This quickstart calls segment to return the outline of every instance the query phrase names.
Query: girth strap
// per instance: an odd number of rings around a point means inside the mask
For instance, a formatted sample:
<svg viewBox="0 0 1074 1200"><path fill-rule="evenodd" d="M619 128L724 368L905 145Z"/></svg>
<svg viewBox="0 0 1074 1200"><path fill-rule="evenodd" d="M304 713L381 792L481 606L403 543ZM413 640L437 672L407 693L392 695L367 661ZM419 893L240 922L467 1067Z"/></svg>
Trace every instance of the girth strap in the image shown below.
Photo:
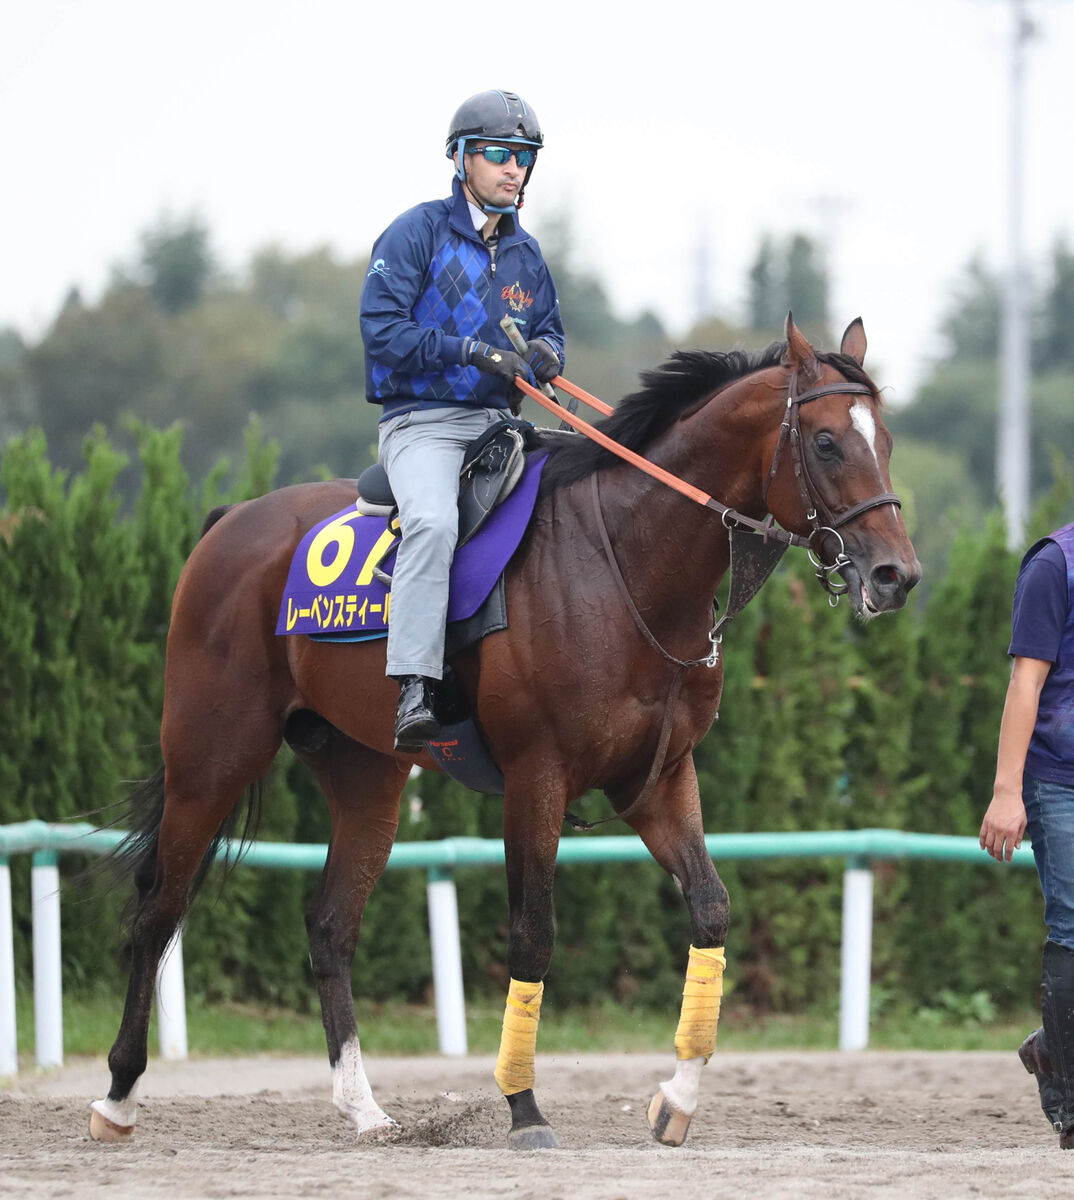
<svg viewBox="0 0 1074 1200"><path fill-rule="evenodd" d="M673 725L676 705L687 666L683 664L676 669L665 702L664 714L657 746L647 778L636 798L624 809L608 817L592 822L586 821L568 810L564 818L573 828L586 831L617 819L625 820L630 816L641 810L648 801L656 787L663 769Z"/></svg>

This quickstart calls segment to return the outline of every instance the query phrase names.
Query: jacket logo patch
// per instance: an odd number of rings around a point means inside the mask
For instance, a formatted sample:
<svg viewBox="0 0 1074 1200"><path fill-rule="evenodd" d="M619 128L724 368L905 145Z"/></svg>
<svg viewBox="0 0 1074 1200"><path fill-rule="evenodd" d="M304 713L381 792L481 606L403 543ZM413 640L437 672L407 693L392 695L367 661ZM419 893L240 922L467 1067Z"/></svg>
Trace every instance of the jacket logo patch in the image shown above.
<svg viewBox="0 0 1074 1200"><path fill-rule="evenodd" d="M534 304L533 293L523 288L517 280L515 283L504 287L501 292L501 297L514 312L521 313Z"/></svg>

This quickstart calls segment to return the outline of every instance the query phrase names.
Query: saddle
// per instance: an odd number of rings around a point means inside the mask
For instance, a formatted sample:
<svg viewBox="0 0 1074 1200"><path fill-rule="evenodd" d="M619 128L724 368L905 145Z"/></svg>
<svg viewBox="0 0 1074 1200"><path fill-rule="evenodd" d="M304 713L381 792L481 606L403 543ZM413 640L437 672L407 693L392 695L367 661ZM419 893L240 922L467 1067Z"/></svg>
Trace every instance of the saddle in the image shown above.
<svg viewBox="0 0 1074 1200"><path fill-rule="evenodd" d="M479 530L495 507L510 495L522 476L525 465L525 451L538 447L539 437L533 426L522 420L505 418L490 427L467 447L460 475L458 548L469 541ZM384 516L390 521L396 516L397 506L386 472L379 462L364 470L357 482L358 497L356 509L364 515Z"/></svg>

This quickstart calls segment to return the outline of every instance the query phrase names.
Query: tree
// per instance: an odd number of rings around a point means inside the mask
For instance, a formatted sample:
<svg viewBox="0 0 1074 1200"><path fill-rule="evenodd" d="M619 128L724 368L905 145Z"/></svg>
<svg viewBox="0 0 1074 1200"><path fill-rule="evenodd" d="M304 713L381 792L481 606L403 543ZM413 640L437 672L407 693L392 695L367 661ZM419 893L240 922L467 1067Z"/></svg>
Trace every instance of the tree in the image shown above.
<svg viewBox="0 0 1074 1200"><path fill-rule="evenodd" d="M751 329L761 331L775 331L781 327L786 314L786 308L778 294L780 285L776 260L776 253L770 234L764 234L761 239L755 260L749 271L748 321Z"/></svg>
<svg viewBox="0 0 1074 1200"><path fill-rule="evenodd" d="M23 339L14 328L0 326L0 444L27 426L32 418L32 402L25 376L26 347Z"/></svg>
<svg viewBox="0 0 1074 1200"><path fill-rule="evenodd" d="M1041 371L1074 370L1074 254L1065 238L1059 238L1052 249L1052 280L1043 298L1039 337L1036 348L1035 361Z"/></svg>
<svg viewBox="0 0 1074 1200"><path fill-rule="evenodd" d="M194 217L178 220L165 216L141 237L141 269L152 297L164 312L171 314L192 307L203 297L213 273L213 259L210 249L208 228Z"/></svg>
<svg viewBox="0 0 1074 1200"><path fill-rule="evenodd" d="M828 322L828 296L829 288L827 274L819 248L811 239L801 234L795 234L791 239L786 252L785 287L789 308L794 313L798 325L805 330L825 330Z"/></svg>
<svg viewBox="0 0 1074 1200"><path fill-rule="evenodd" d="M999 281L980 256L975 256L966 266L961 277L956 282L940 327L948 346L946 356L947 360L994 360L998 354L1001 314L1001 291Z"/></svg>
<svg viewBox="0 0 1074 1200"><path fill-rule="evenodd" d="M748 319L751 328L772 340L783 327L788 310L793 311L797 323L807 335L821 345L829 345L828 318L829 282L822 254L814 241L802 233L795 233L782 243L776 243L769 234L763 235L749 273Z"/></svg>

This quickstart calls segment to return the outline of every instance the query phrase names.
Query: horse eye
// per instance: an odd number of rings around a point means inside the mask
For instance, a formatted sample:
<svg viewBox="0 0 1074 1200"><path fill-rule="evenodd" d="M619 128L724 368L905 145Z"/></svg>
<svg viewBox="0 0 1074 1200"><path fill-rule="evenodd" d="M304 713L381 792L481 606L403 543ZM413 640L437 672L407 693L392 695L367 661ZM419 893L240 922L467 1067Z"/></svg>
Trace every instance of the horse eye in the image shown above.
<svg viewBox="0 0 1074 1200"><path fill-rule="evenodd" d="M824 430L815 435L814 444L818 452L825 457L833 457L837 455L838 451L838 446L833 436Z"/></svg>

